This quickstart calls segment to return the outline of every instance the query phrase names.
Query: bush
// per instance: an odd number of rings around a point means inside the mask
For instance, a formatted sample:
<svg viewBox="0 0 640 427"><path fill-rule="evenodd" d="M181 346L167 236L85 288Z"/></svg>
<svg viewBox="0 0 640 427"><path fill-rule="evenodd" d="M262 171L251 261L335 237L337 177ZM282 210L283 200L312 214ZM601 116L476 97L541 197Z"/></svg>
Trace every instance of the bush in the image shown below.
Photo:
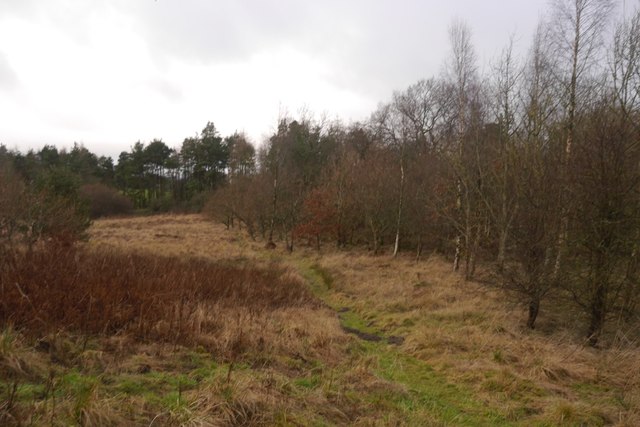
<svg viewBox="0 0 640 427"><path fill-rule="evenodd" d="M92 219L106 216L123 215L131 214L133 211L133 202L128 198L112 188L102 184L88 184L81 187L79 191L80 195L89 205L89 213Z"/></svg>
<svg viewBox="0 0 640 427"><path fill-rule="evenodd" d="M175 208L175 203L170 194L166 194L156 198L151 199L148 208L150 212L155 213L166 213L170 211Z"/></svg>
<svg viewBox="0 0 640 427"><path fill-rule="evenodd" d="M82 204L77 199L58 195L46 189L36 190L28 186L9 168L2 168L0 172L0 249L6 250L26 247L30 249L39 241L54 240L70 243L82 238L90 223Z"/></svg>

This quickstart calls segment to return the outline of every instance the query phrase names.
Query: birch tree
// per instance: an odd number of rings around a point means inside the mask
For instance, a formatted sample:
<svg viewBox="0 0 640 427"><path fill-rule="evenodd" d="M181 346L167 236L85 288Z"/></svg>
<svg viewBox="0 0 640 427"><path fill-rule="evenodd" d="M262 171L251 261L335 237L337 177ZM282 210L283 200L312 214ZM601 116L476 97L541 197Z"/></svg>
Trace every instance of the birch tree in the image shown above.
<svg viewBox="0 0 640 427"><path fill-rule="evenodd" d="M552 17L549 24L551 53L557 57L556 77L562 89L563 107L565 111L564 126L564 171L570 168L572 150L575 138L576 117L590 90L590 81L598 64L598 59L602 59L603 33L607 25L614 6L613 0L554 0L553 5ZM570 206L567 184L561 191L562 225L558 239L558 250L555 265L555 274L557 275L561 266L567 234ZM569 177L561 176L562 181L566 183Z"/></svg>
<svg viewBox="0 0 640 427"><path fill-rule="evenodd" d="M497 143L493 151L494 161L490 171L490 178L492 183L483 199L490 214L498 235L498 244L497 263L499 272L503 270L506 257L507 247L510 230L518 208L516 193L512 189L514 185L514 158L517 154L515 146L519 115L517 98L522 76L522 71L514 56L513 36L508 45L504 48L498 63L493 68L494 81L493 85L494 113L497 126Z"/></svg>
<svg viewBox="0 0 640 427"><path fill-rule="evenodd" d="M457 170L456 186L456 206L458 221L461 225L455 238L455 249L453 265L454 271L458 271L463 250L469 251L469 241L471 237L470 222L468 216L470 210L463 207L464 200L468 194L469 189L463 181L463 166L464 138L470 121L470 105L472 97L472 91L478 87L476 57L471 40L471 32L466 24L456 19L449 28L449 37L451 52L447 67L448 79L453 90L456 104L454 119L454 125L453 146L451 152L454 166ZM463 245L463 238L467 244Z"/></svg>

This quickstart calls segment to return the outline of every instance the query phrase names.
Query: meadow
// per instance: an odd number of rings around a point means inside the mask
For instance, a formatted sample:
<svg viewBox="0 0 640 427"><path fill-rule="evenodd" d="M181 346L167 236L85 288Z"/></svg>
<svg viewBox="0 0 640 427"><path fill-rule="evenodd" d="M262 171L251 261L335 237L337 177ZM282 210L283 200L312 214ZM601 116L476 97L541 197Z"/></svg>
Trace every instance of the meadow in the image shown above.
<svg viewBox="0 0 640 427"><path fill-rule="evenodd" d="M536 330L525 328L526 311L491 285L490 275L478 273L479 281L467 281L451 270L450 262L435 254L416 260L414 256L372 255L363 250L302 247L290 254L282 244L270 251L240 230L228 229L198 215L159 216L96 220L89 230L89 240L77 246L49 242L5 260L1 282L0 318L5 326L0 335L0 425L268 425L381 425L437 426L520 425L603 425L640 426L640 353L632 330L616 335L600 348L591 348L573 328L574 314L555 309L542 316Z"/></svg>

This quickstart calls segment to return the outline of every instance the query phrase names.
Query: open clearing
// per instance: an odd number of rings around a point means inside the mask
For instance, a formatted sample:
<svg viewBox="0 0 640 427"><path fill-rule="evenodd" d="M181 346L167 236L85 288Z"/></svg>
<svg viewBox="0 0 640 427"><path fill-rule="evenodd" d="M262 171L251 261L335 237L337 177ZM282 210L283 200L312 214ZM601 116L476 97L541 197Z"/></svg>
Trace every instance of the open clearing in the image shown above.
<svg viewBox="0 0 640 427"><path fill-rule="evenodd" d="M171 278L178 286L191 273L208 271L209 265L247 276L234 289L218 288L208 293L196 287L188 300L165 302L167 318L147 316L148 324L96 331L49 329L39 337L17 324L0 335L0 420L7 425L411 425L640 425L640 356L632 346L597 350L584 346L579 337L561 331L564 320L543 316L538 331L525 330L522 309L505 301L503 295L482 284L464 281L450 271L449 263L434 255L418 261L408 257L371 256L356 250L337 252L302 248L289 255L281 246L270 252L237 230L228 230L197 215L187 216L157 216L95 221L82 256L105 260L101 265L114 270L113 282L124 276L121 269L145 266L144 274L161 284L167 270L186 269L187 276ZM277 288L258 291L250 286L270 274Z"/></svg>

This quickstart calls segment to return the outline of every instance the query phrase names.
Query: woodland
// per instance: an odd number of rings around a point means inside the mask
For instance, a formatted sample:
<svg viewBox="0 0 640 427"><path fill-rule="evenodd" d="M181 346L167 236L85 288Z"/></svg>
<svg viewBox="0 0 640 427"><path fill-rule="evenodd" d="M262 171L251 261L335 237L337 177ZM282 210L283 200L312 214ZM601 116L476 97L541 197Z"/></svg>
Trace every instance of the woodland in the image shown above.
<svg viewBox="0 0 640 427"><path fill-rule="evenodd" d="M240 227L272 244L278 239L291 251L298 245L366 246L372 253L410 251L417 255L435 251L451 258L452 268L472 280L479 262L492 264L496 280L508 291L517 293L529 309L527 325L533 329L540 307L548 297L567 297L586 314L585 334L595 346L608 318L635 319L638 313L638 246L640 242L640 91L640 14L615 23L612 17L613 2L607 1L558 2L549 18L540 23L526 55L517 56L511 39L485 75L480 75L470 28L456 20L449 27L450 51L442 75L418 81L379 105L367 121L347 124L301 112L298 117L281 116L272 135L256 149L242 133L221 137L212 121L174 150L158 138L148 143L137 142L117 159L99 157L77 143L69 150L48 146L25 154L0 147L3 163L2 240L12 240L16 232L34 243L42 232L62 233L61 224L28 224L28 232L19 223L22 210L51 219L48 209L62 209L64 200L95 217L141 209L150 212L203 210L229 227ZM28 188L31 198L56 199L56 203L36 203L20 195Z"/></svg>
<svg viewBox="0 0 640 427"><path fill-rule="evenodd" d="M0 147L0 424L109 425L160 423L164 425L307 425L311 418L321 425L453 425L635 425L640 419L640 380L637 375L640 310L640 11L615 20L613 0L557 0L524 50L513 36L482 74L469 26L455 19L449 27L450 52L439 73L396 91L365 120L348 123L302 110L297 115L281 114L270 135L257 146L243 132L222 136L212 121L173 149L161 139L135 143L115 159L93 153L82 144L60 149L52 145L26 152Z"/></svg>

